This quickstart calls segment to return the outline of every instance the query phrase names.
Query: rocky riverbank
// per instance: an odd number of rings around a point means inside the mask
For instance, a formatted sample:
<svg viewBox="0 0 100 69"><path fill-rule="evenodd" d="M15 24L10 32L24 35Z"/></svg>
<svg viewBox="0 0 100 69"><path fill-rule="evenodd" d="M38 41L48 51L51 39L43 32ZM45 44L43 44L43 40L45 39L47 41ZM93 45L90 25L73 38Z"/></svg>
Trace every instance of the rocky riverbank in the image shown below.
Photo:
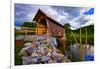
<svg viewBox="0 0 100 69"><path fill-rule="evenodd" d="M70 62L70 60L66 57L68 56L66 56L60 52L57 48L57 46L58 46L55 38L53 37L48 38L45 36L41 36L43 37L38 37L37 40L36 38L34 42L33 40L30 42L28 42L24 44L24 48L21 48L23 49L19 52L19 56L22 58L23 62L22 61L23 65L36 64L41 64L56 63L61 63Z"/></svg>

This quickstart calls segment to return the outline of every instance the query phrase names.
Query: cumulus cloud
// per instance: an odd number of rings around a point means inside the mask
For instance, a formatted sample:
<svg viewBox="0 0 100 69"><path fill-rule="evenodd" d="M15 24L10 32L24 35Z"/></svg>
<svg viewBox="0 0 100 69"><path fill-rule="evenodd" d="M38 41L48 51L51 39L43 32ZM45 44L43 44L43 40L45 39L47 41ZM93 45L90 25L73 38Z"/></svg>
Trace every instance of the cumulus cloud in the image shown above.
<svg viewBox="0 0 100 69"><path fill-rule="evenodd" d="M36 13L38 10L39 9L40 9L55 20L62 24L63 26L65 23L69 23L71 25L71 29L75 29L80 28L81 25L81 27L93 24L93 15L84 15L83 13L87 11L88 11L89 8L83 7L71 7L57 6L47 6L39 5L25 4L15 4L15 22L24 23L22 22L28 21L32 21L32 20L36 14Z"/></svg>
<svg viewBox="0 0 100 69"><path fill-rule="evenodd" d="M79 16L71 21L71 27L72 25L71 29L73 29L73 30L78 28L86 26L93 25L94 20L93 19L94 15L84 15L83 13L89 10L91 8L85 8L81 10L80 11L80 16Z"/></svg>

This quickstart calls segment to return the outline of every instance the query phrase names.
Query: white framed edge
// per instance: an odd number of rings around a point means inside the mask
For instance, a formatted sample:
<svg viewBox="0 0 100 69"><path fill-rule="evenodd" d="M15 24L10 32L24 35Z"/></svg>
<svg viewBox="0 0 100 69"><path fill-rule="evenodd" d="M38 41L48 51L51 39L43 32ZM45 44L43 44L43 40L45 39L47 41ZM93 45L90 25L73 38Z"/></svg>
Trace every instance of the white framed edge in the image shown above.
<svg viewBox="0 0 100 69"><path fill-rule="evenodd" d="M10 45L10 62L11 60L10 65L11 69L31 69L33 67L35 69L40 69L42 67L44 69L46 69L46 67L49 67L49 69L53 68L55 65L59 67L59 65L62 65L62 67L65 67L66 63L62 63L48 64L44 64L40 65L42 64L36 65L23 65L15 66L14 61L14 5L15 3L19 3L24 4L22 3L27 4L31 4L44 5L48 5L63 6L67 6L82 7L95 7L93 8L97 7L95 5L95 1L94 3L92 2L86 3L88 2L81 2L81 0L77 0L79 1L77 2L78 1L74 2L71 0L65 1L67 0L58 0L60 1L56 0L52 0L54 1L48 0L40 2L42 1L40 0L11 0L11 2L10 9L11 9L10 13L11 17L10 15L10 24L11 22L10 30L10 34L11 38L10 42L11 40ZM75 64L76 66L76 63L67 63L67 65L70 65ZM84 62L80 63L82 62L77 62L77 64L81 64ZM95 20L95 13L94 15L94 22ZM85 64L87 64L91 63L89 62L87 63ZM69 68L69 67L70 66L66 67ZM95 27L94 28L95 30Z"/></svg>

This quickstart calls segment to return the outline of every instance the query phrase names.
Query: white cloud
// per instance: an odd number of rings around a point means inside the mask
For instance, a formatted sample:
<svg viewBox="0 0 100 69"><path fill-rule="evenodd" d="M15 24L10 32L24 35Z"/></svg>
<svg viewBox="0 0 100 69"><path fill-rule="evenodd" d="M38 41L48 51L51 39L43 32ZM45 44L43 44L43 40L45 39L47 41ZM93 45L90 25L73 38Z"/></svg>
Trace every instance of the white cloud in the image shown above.
<svg viewBox="0 0 100 69"><path fill-rule="evenodd" d="M15 12L16 15L19 16L20 16L20 13L19 12Z"/></svg>
<svg viewBox="0 0 100 69"><path fill-rule="evenodd" d="M61 12L58 12L57 9L55 9L50 6L40 6L34 7L34 6L31 8L36 8L38 12L38 9L40 9L52 18L57 21L63 25L65 24L63 23L67 23L69 17L70 17L68 13L63 11L62 9ZM31 15L31 14L32 13L28 14ZM30 17L31 17L31 16L30 15ZM34 16L33 15L33 17L34 17Z"/></svg>
<svg viewBox="0 0 100 69"><path fill-rule="evenodd" d="M27 14L26 18L28 19L26 20L32 21L34 16L36 15L32 13L28 14Z"/></svg>
<svg viewBox="0 0 100 69"><path fill-rule="evenodd" d="M57 7L56 9L51 6L43 6L39 5L41 6L37 5L39 6L35 5L27 5L29 6L25 7L24 8L19 6L19 7L21 10L15 13L18 17L19 16L23 14L25 14L25 16L18 18L15 20L22 21L32 21L32 20L37 12L39 8L40 9L42 10L52 18L57 21L63 25L66 23L70 23L71 27L71 28L75 29L80 27L81 25L82 27L85 26L93 24L93 15L87 16L89 15L83 15L84 12L88 11L89 8L81 8L81 10L78 8L74 9L76 8L71 8L71 9L66 7L66 8L61 9L63 8L59 8L59 12ZM70 12L66 11L64 10L70 10Z"/></svg>
<svg viewBox="0 0 100 69"><path fill-rule="evenodd" d="M81 10L80 11L80 16L79 16L71 21L71 27L72 25L71 29L73 29L73 30L78 28L86 26L93 25L94 20L93 19L93 15L84 15L83 13L87 11L88 9L89 11L89 8L85 8Z"/></svg>

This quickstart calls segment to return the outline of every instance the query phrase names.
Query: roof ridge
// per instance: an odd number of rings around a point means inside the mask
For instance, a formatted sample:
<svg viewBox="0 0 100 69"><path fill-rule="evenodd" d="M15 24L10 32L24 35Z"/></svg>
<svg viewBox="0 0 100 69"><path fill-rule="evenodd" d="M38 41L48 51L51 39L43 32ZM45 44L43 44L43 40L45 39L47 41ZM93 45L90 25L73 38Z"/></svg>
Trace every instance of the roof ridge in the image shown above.
<svg viewBox="0 0 100 69"><path fill-rule="evenodd" d="M59 23L56 19L47 14L46 12L39 8L39 10L37 12L40 10L44 15L48 17L54 21L58 24L62 26L63 28L64 26L63 25Z"/></svg>

